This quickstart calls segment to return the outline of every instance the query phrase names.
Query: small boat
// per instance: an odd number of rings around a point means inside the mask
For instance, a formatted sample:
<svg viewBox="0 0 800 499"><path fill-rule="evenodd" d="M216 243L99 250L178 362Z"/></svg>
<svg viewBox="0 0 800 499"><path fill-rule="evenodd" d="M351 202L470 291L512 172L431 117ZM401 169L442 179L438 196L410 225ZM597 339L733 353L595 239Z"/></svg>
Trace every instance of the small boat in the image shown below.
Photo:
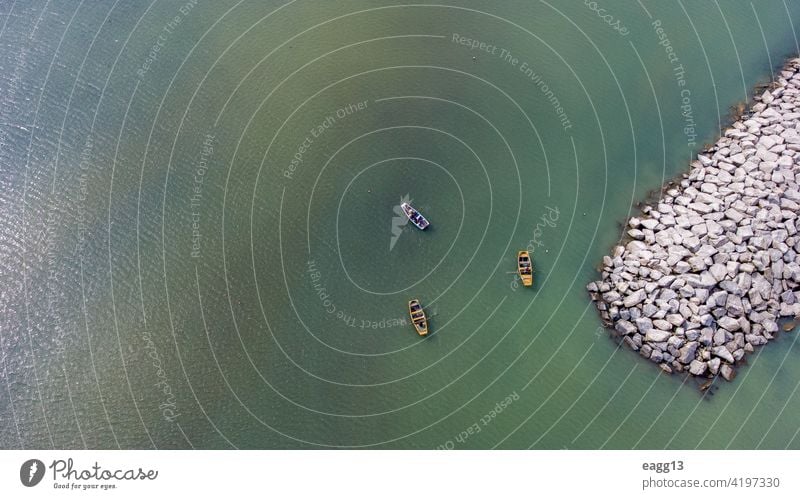
<svg viewBox="0 0 800 499"><path fill-rule="evenodd" d="M426 336L428 333L427 319L424 310L417 299L409 300L409 312L411 320L417 332L421 336Z"/></svg>
<svg viewBox="0 0 800 499"><path fill-rule="evenodd" d="M524 286L529 287L533 285L533 279L532 275L533 269L531 260L528 251L518 251L518 273L521 279Z"/></svg>
<svg viewBox="0 0 800 499"><path fill-rule="evenodd" d="M426 218L418 211L409 204L404 202L400 205L403 211L411 222L415 225L422 230L426 229L430 224Z"/></svg>

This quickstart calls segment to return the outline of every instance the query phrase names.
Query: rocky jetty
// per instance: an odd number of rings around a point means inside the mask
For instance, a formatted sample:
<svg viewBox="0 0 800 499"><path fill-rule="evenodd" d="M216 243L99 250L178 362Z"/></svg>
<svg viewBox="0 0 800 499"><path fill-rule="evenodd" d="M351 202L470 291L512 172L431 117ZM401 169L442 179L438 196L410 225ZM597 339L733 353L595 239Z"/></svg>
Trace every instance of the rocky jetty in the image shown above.
<svg viewBox="0 0 800 499"><path fill-rule="evenodd" d="M793 59L778 73L775 83L755 100L750 110L731 126L713 146L697 156L690 169L674 187L667 187L657 203L643 208L642 215L627 221L627 244L615 247L612 254L603 258L602 279L586 286L604 321L626 345L668 372L687 372L696 376L734 378L736 366L757 346L766 344L779 331L778 319L800 316L800 101L800 59Z"/></svg>

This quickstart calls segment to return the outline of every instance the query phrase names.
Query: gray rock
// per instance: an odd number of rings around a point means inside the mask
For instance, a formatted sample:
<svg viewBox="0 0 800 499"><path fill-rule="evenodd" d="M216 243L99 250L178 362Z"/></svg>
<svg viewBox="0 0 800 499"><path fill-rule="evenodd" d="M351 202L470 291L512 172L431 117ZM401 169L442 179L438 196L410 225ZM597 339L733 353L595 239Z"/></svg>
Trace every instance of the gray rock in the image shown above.
<svg viewBox="0 0 800 499"><path fill-rule="evenodd" d="M723 265L716 263L709 268L710 275L715 279L714 285L719 282L726 278L727 274L727 268Z"/></svg>
<svg viewBox="0 0 800 499"><path fill-rule="evenodd" d="M646 228L646 229L653 230L658 226L659 222L658 220L652 219L646 219L641 222L642 226Z"/></svg>
<svg viewBox="0 0 800 499"><path fill-rule="evenodd" d="M716 222L712 220L707 220L706 223L707 229L707 233L709 237L714 237L719 236L725 232L722 226Z"/></svg>
<svg viewBox="0 0 800 499"><path fill-rule="evenodd" d="M666 275L664 276L658 280L658 286L661 288L669 288L670 285L675 281L676 277L675 275Z"/></svg>
<svg viewBox="0 0 800 499"><path fill-rule="evenodd" d="M629 321L625 320L618 320L615 325L615 330L621 335L628 335L633 334L637 332L637 327Z"/></svg>
<svg viewBox="0 0 800 499"><path fill-rule="evenodd" d="M714 331L710 328L707 327L702 329L699 339L698 338L699 343L705 346L709 346L712 345Z"/></svg>
<svg viewBox="0 0 800 499"><path fill-rule="evenodd" d="M676 335L672 335L668 340L668 347L672 347L676 349L676 351L681 348L684 344L684 340L680 337Z"/></svg>
<svg viewBox="0 0 800 499"><path fill-rule="evenodd" d="M670 331L673 327L671 323L663 319L658 319L653 321L653 324L657 329L665 331Z"/></svg>
<svg viewBox="0 0 800 499"><path fill-rule="evenodd" d="M658 296L659 301L660 300L669 301L675 298L677 298L678 295L674 290L666 288L668 289L662 289L662 290Z"/></svg>
<svg viewBox="0 0 800 499"><path fill-rule="evenodd" d="M702 272L700 276L700 286L706 288L710 288L717 284L718 280L714 278L710 272Z"/></svg>
<svg viewBox="0 0 800 499"><path fill-rule="evenodd" d="M691 341L681 348L680 347L678 361L683 364L687 364L695 358L696 353L699 343L695 341Z"/></svg>
<svg viewBox="0 0 800 499"><path fill-rule="evenodd" d="M644 289L640 289L629 295L623 300L623 304L626 308L630 308L644 301L647 295Z"/></svg>
<svg viewBox="0 0 800 499"><path fill-rule="evenodd" d="M697 272L705 270L706 268L705 258L700 256L689 257L688 262L693 272ZM696 276L696 282L698 286L700 282L699 276ZM693 282L692 285L696 285Z"/></svg>
<svg viewBox="0 0 800 499"><path fill-rule="evenodd" d="M651 303L646 303L642 308L642 315L645 317L653 317L653 316L658 310L658 309L655 305Z"/></svg>
<svg viewBox="0 0 800 499"><path fill-rule="evenodd" d="M658 363L662 362L663 358L663 354L660 350L656 349L653 349L650 356L650 360L656 363Z"/></svg>
<svg viewBox="0 0 800 499"><path fill-rule="evenodd" d="M644 334L648 330L653 328L652 320L647 317L640 317L635 320L636 327L638 331Z"/></svg>
<svg viewBox="0 0 800 499"><path fill-rule="evenodd" d="M746 160L746 158L744 154L740 153L733 155L729 158L734 164L739 165L743 165Z"/></svg>
<svg viewBox="0 0 800 499"><path fill-rule="evenodd" d="M707 214L712 212L712 207L702 202L694 202L689 204L689 208L699 213L703 214Z"/></svg>
<svg viewBox="0 0 800 499"><path fill-rule="evenodd" d="M688 249L691 253L697 252L701 245L699 238L694 235L690 235L692 236L685 237L682 242L683 246Z"/></svg>
<svg viewBox="0 0 800 499"><path fill-rule="evenodd" d="M729 381L733 380L735 376L735 372L732 367L726 364L723 364L720 369L720 373L723 378L728 381Z"/></svg>
<svg viewBox="0 0 800 499"><path fill-rule="evenodd" d="M668 314L666 317L667 322L677 327L681 326L685 321L686 320L683 315L679 314Z"/></svg>
<svg viewBox="0 0 800 499"><path fill-rule="evenodd" d="M727 297L726 304L725 306L729 314L734 317L738 317L744 315L744 310L742 300L739 296L730 293Z"/></svg>
<svg viewBox="0 0 800 499"><path fill-rule="evenodd" d="M740 296L744 293L737 283L731 280L725 280L718 284L721 288L729 293L735 294Z"/></svg>
<svg viewBox="0 0 800 499"><path fill-rule="evenodd" d="M732 208L729 209L725 211L725 215L728 219L732 220L738 224L744 217L744 215L738 211Z"/></svg>
<svg viewBox="0 0 800 499"><path fill-rule="evenodd" d="M712 349L713 354L729 363L734 364L735 360L733 356L729 350L723 346L717 346Z"/></svg>
<svg viewBox="0 0 800 499"><path fill-rule="evenodd" d="M724 345L727 341L726 336L726 330L721 328L714 333L713 340L713 345L716 346Z"/></svg>
<svg viewBox="0 0 800 499"><path fill-rule="evenodd" d="M668 331L664 331L656 329L652 329L647 331L645 335L645 341L655 343L663 342L668 340L672 333Z"/></svg>
<svg viewBox="0 0 800 499"><path fill-rule="evenodd" d="M727 300L728 293L724 290L720 290L713 293L710 298L713 300L715 305L719 306L723 306L726 304Z"/></svg>
<svg viewBox="0 0 800 499"><path fill-rule="evenodd" d="M730 332L734 332L740 330L741 326L738 320L728 316L724 316L717 320L719 326Z"/></svg>
<svg viewBox="0 0 800 499"><path fill-rule="evenodd" d="M762 324L765 332L770 333L777 333L779 329L778 326L777 322L773 320L765 320Z"/></svg>
<svg viewBox="0 0 800 499"><path fill-rule="evenodd" d="M756 334L745 335L746 342L753 346L757 346L762 345L767 343L767 339L763 336Z"/></svg>
<svg viewBox="0 0 800 499"><path fill-rule="evenodd" d="M689 372L694 375L699 376L705 373L707 368L707 364L698 360L692 360L689 366Z"/></svg>
<svg viewBox="0 0 800 499"><path fill-rule="evenodd" d="M643 240L644 238L644 234L641 230L637 229L631 229L626 233L632 238L638 240Z"/></svg>

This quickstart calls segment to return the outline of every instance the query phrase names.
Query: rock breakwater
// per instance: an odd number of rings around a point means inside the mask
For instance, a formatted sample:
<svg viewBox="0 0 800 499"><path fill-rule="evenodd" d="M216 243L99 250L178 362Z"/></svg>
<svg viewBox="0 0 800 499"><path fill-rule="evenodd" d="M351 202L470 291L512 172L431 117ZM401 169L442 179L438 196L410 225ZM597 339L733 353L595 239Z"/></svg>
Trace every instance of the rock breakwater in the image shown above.
<svg viewBox="0 0 800 499"><path fill-rule="evenodd" d="M613 254L604 257L601 280L589 284L587 288L605 323L631 348L667 372L686 372L701 377L733 379L736 367L756 346L764 345L778 333L780 319L800 316L800 90L800 59L791 59L778 74L775 83L755 100L750 110L734 123L713 146L700 153L676 186L666 188L658 202L643 208L641 216L628 219L626 244L614 247Z"/></svg>

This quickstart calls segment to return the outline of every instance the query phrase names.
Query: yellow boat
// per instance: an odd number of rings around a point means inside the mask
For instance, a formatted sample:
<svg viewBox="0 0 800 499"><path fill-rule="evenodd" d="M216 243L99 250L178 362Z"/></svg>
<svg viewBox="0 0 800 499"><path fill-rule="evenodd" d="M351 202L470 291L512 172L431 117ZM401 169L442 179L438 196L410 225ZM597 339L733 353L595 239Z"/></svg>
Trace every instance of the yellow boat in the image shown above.
<svg viewBox="0 0 800 499"><path fill-rule="evenodd" d="M518 251L518 273L521 279L524 286L528 287L532 286L533 282L533 276L532 278L533 268L532 263L528 251Z"/></svg>
<svg viewBox="0 0 800 499"><path fill-rule="evenodd" d="M428 333L427 319L424 310L417 299L409 300L409 312L411 320L417 332L421 336L426 336Z"/></svg>

